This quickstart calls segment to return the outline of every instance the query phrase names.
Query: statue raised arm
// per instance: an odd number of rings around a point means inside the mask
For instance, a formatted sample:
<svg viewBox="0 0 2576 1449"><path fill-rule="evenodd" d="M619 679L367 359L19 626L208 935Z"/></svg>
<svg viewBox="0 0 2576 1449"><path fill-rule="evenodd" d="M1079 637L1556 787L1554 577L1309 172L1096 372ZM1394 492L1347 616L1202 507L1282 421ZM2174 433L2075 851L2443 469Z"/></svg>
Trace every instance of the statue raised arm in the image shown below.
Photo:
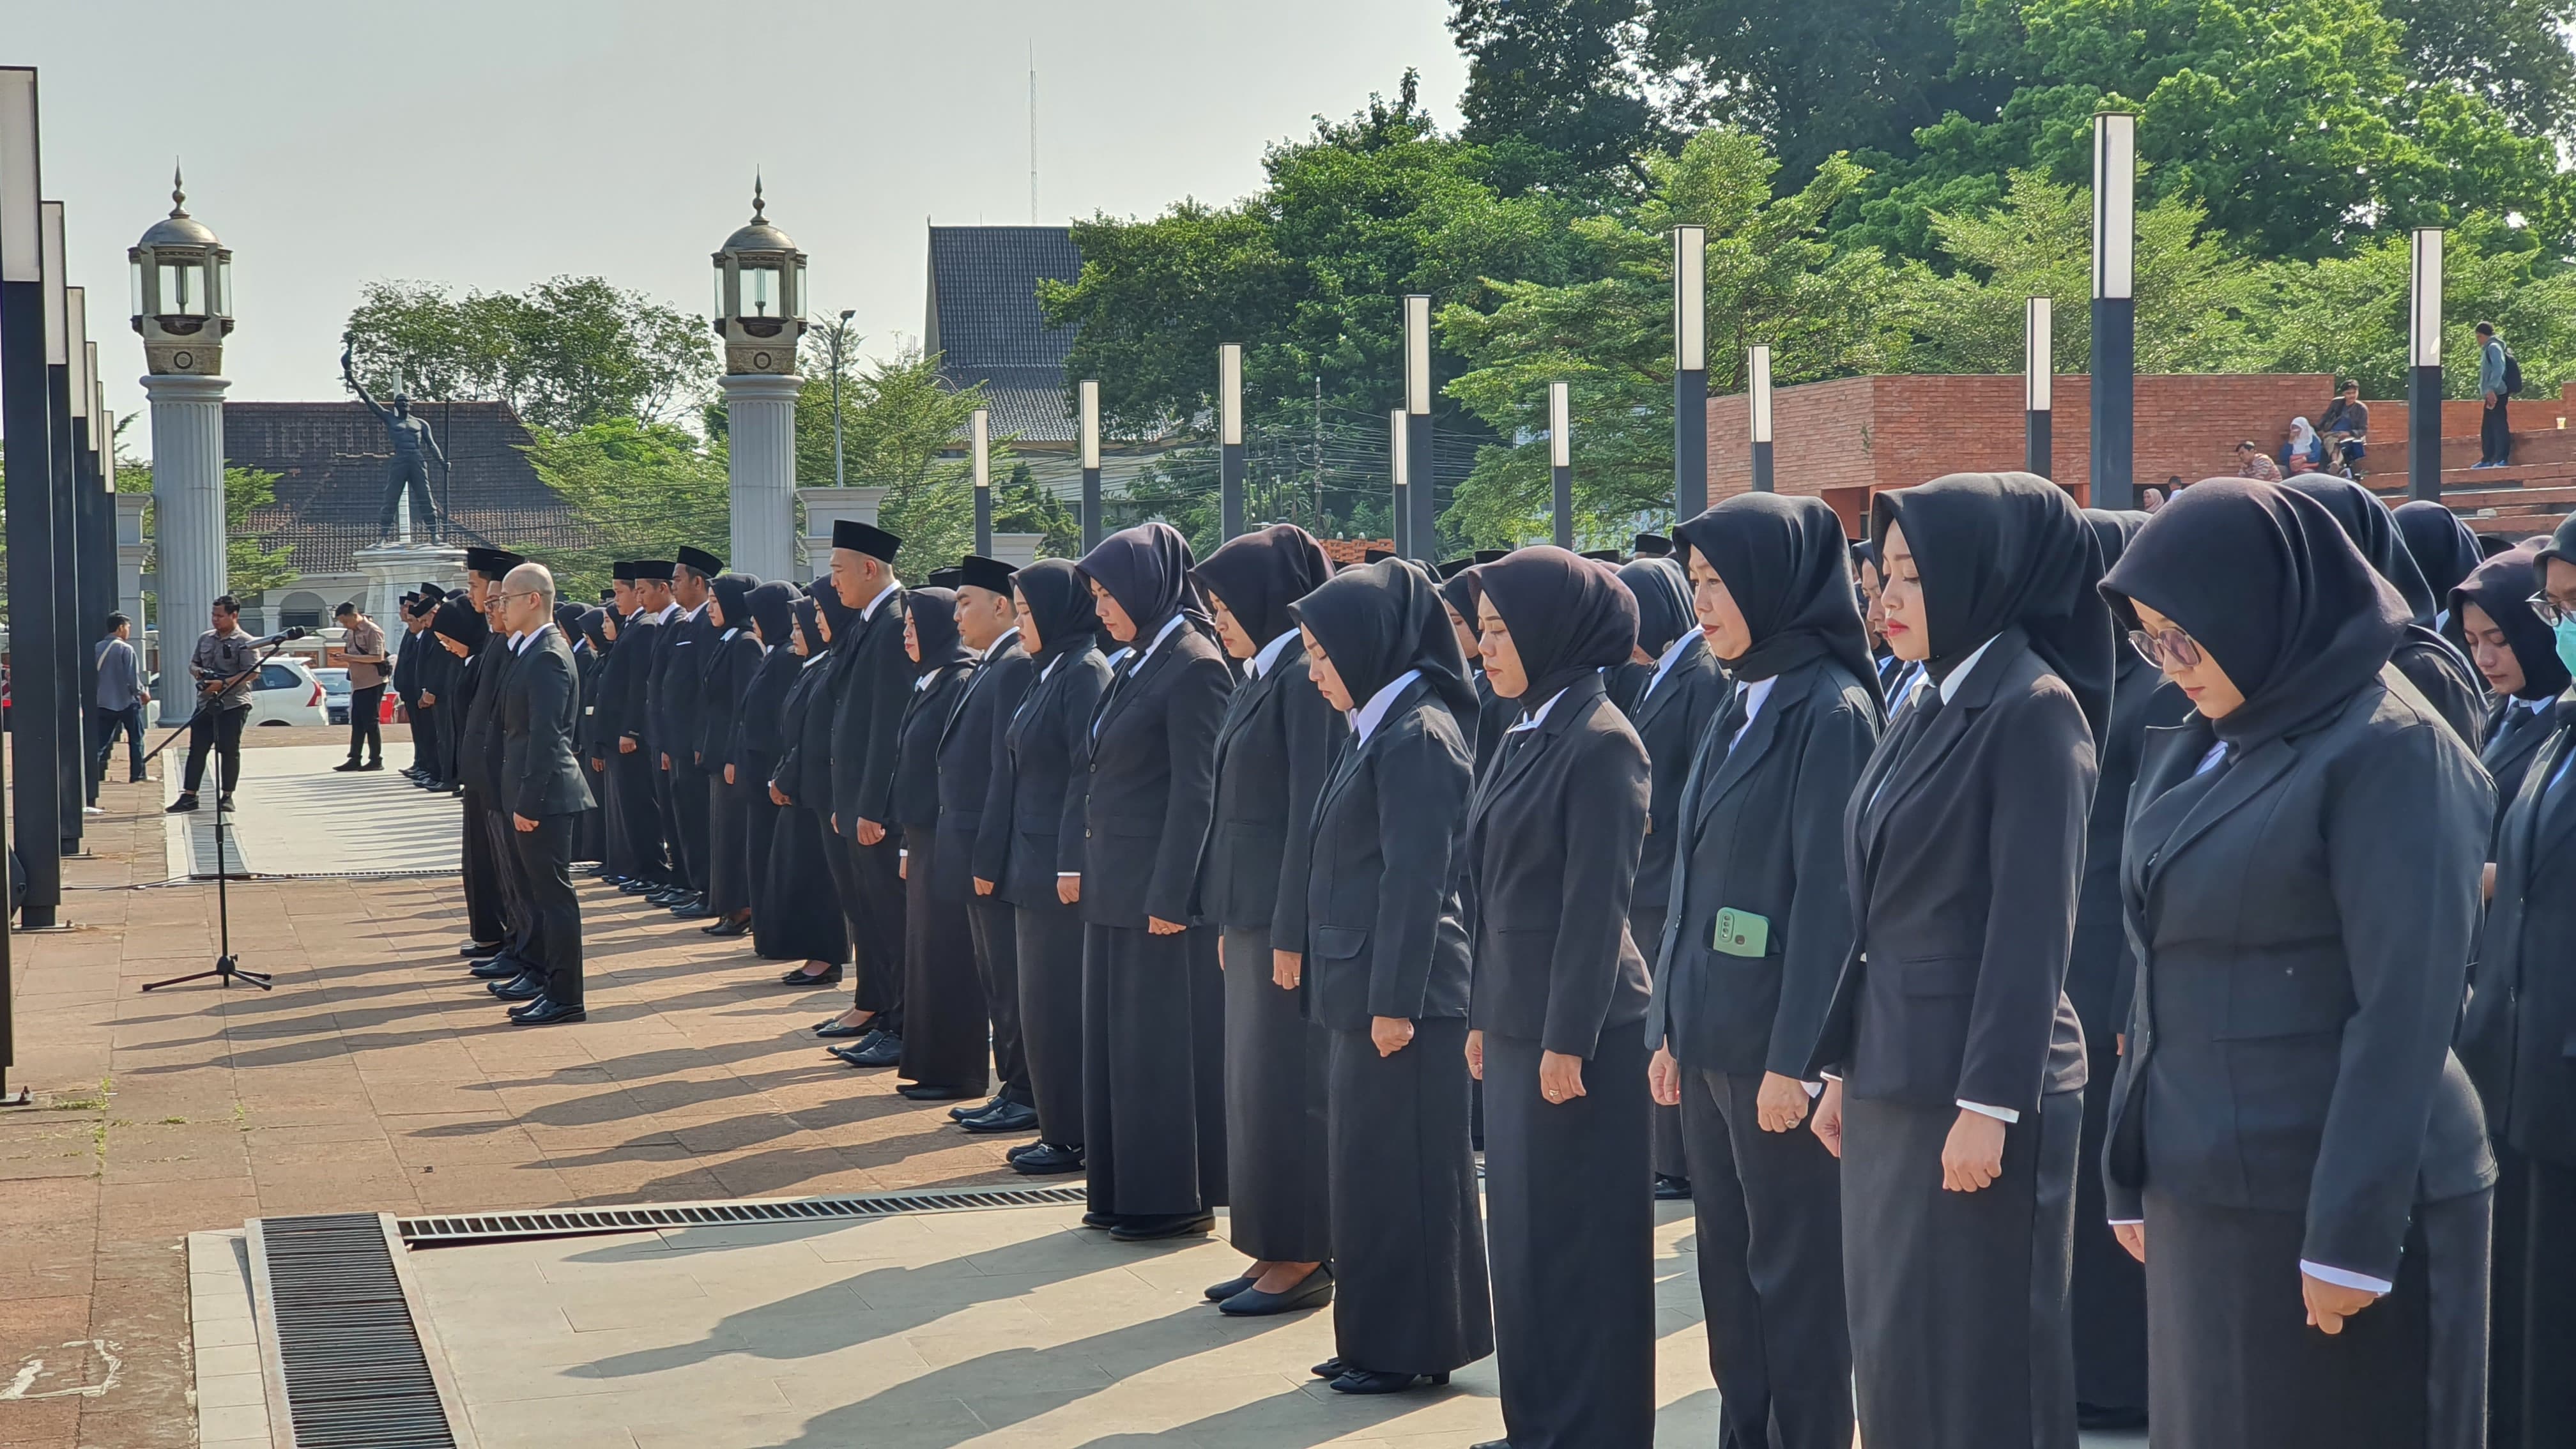
<svg viewBox="0 0 2576 1449"><path fill-rule="evenodd" d="M444 533L427 485L427 460L435 457L443 467L448 464L427 422L411 415L409 397L397 391L389 408L376 402L356 376L353 364L353 345L345 343L341 360L344 376L360 400L387 430L391 453L387 485L380 514L379 542L391 542L396 536L399 505L406 485L410 486L414 523L426 524L434 541Z"/></svg>

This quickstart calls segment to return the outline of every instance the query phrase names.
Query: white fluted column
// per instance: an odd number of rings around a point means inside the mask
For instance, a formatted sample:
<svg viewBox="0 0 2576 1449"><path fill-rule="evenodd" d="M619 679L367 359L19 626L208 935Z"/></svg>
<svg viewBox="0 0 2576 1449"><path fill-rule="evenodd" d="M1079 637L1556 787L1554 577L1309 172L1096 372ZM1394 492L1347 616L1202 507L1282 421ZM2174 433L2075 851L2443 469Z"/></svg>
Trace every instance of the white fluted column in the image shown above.
<svg viewBox="0 0 2576 1449"><path fill-rule="evenodd" d="M798 555L794 525L795 475L795 403L803 385L800 377L762 374L736 374L722 378L728 412L731 543L729 568L770 581L794 577Z"/></svg>
<svg viewBox="0 0 2576 1449"><path fill-rule="evenodd" d="M229 380L212 376L165 374L141 378L151 404L159 635L165 683L160 695L163 723L175 723L193 714L194 691L186 686L185 670L197 637L208 629L211 603L228 589L224 483L225 452L222 404Z"/></svg>

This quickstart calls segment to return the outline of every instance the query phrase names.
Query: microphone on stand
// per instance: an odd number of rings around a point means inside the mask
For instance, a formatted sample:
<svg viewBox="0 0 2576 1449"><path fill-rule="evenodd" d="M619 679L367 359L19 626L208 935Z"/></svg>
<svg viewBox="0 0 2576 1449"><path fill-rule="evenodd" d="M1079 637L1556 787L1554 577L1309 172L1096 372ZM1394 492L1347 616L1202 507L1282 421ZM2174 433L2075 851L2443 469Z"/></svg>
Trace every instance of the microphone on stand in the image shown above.
<svg viewBox="0 0 2576 1449"><path fill-rule="evenodd" d="M257 648L300 639L308 636L309 630L301 626L296 626L284 630L278 633L250 641L250 647Z"/></svg>

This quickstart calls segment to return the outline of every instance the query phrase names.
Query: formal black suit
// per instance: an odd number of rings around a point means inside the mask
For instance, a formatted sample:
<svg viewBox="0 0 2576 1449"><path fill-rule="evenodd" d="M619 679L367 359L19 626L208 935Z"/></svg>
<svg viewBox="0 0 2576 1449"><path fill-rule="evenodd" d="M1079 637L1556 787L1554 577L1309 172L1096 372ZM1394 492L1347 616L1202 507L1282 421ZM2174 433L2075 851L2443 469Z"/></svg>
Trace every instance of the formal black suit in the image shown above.
<svg viewBox="0 0 2576 1449"><path fill-rule="evenodd" d="M468 901L469 924L476 941L502 941L506 953L524 962L529 920L523 882L510 866L516 851L502 794L503 743L499 708L502 691L515 660L505 635L494 630L461 670L462 724L458 744L457 767L462 788L463 849L461 873Z"/></svg>
<svg viewBox="0 0 2576 1449"><path fill-rule="evenodd" d="M1455 888L1474 761L1461 721L1419 680L1400 692L1365 742L1344 736L1312 816L1312 869L1302 890L1306 953L1301 985L1306 1011L1328 1042L1328 1188L1336 1273L1335 1352L1347 1362L1380 1372L1444 1373L1493 1351L1489 1288L1469 1126L1469 1077L1463 1053L1470 979L1467 939ZM1391 1056L1381 1056L1370 1039L1373 1016L1412 1020L1415 1039Z"/></svg>
<svg viewBox="0 0 2576 1449"><path fill-rule="evenodd" d="M990 1030L964 899L941 899L934 887L940 812L939 748L941 736L965 692L973 665L964 658L918 677L898 727L898 754L891 795L892 824L900 825L906 927L903 1048L898 1074L905 1079L970 1095L981 1094L988 1083Z"/></svg>
<svg viewBox="0 0 2576 1449"><path fill-rule="evenodd" d="M2465 1445L2479 1441L2488 1197L2495 1172L2475 1091L2449 1044L2460 1010L2492 810L2490 788L2469 750L2413 690L2372 682L2317 727L2268 741L2233 761L2210 762L2214 734L2203 719L2152 733L2134 793L2123 868L2124 910L2140 955L2127 1044L2114 1089L2105 1166L2112 1217L2147 1223L2152 1422L2183 1444ZM2296 1274L2307 1263L2397 1284L2337 1342L2300 1329Z"/></svg>
<svg viewBox="0 0 2576 1449"><path fill-rule="evenodd" d="M1899 711L1855 790L1844 819L1856 933L1805 1076L1829 1070L1843 1077L1843 1242L1860 1434L1874 1446L2011 1444L2073 1449L2075 1426L2067 1303L2076 1156L2085 1065L2080 1025L2063 989L2097 765L2093 734L2073 694L2013 625L1952 676L1952 699L1930 683ZM1974 1194L1944 1191L1939 1157L1964 1103L2011 1113L2001 1178Z"/></svg>
<svg viewBox="0 0 2576 1449"><path fill-rule="evenodd" d="M549 622L523 641L497 693L504 758L499 780L504 825L511 828L517 872L529 913L529 929L519 959L545 973L547 1000L577 1006L583 1002L581 917L569 870L574 822L595 803L573 743L581 708L577 668L560 629ZM537 822L534 830L517 830L513 816Z"/></svg>
<svg viewBox="0 0 2576 1449"><path fill-rule="evenodd" d="M1226 1139L1262 1147L1229 1155L1229 1238L1255 1261L1320 1262L1330 1257L1330 1206L1325 1173L1327 1036L1304 1019L1296 993L1278 988L1270 972L1273 948L1302 952L1306 936L1306 890L1315 801L1349 727L1314 687L1301 641L1292 635L1265 673L1246 678L1231 695L1216 741L1213 819L1199 869L1197 914L1222 932Z"/></svg>
<svg viewBox="0 0 2576 1449"><path fill-rule="evenodd" d="M1014 907L998 891L999 875L982 877L996 885L995 894L975 894L976 863L987 830L1006 852L1012 815L1006 791L1007 747L1003 733L1038 672L1022 647L1016 626L995 640L974 670L960 703L949 715L938 742L939 809L930 881L935 898L962 902L966 909L976 972L990 1022L992 1058L1001 1096L1023 1105L1032 1102L1020 1016Z"/></svg>
<svg viewBox="0 0 2576 1449"><path fill-rule="evenodd" d="M829 653L796 661L798 672L787 688L780 727L781 752L767 779L788 801L773 819L769 869L756 884L754 900L755 947L769 959L843 963L850 957L848 919L836 893L850 857L846 843L832 831L827 819L830 790L830 743L837 655Z"/></svg>
<svg viewBox="0 0 2576 1449"><path fill-rule="evenodd" d="M2481 679L2461 651L2435 631L2422 625L2410 625L2390 661L2424 696L2438 714L2474 752L2480 748L2486 721L2487 700Z"/></svg>
<svg viewBox="0 0 2576 1449"><path fill-rule="evenodd" d="M997 894L1013 906L1020 1010L1031 1095L1043 1141L1078 1149L1086 1130L1083 1013L1084 930L1079 907L1062 903L1056 889L1061 874L1081 874L1085 860L1084 788L1089 752L1089 724L1112 673L1099 651L1086 645L1048 661L1004 726L1002 763L985 811L1004 831L979 830L974 875L997 882Z"/></svg>
<svg viewBox="0 0 2576 1449"><path fill-rule="evenodd" d="M1681 651L1660 680L1652 680L1624 710L1648 753L1651 775L1649 820L1629 911L1631 935L1642 951L1651 952L1662 935L1670 896L1677 835L1675 810L1701 740L1727 701L1728 679L1696 628L1681 639ZM1678 1108L1653 1107L1654 1169L1661 1176L1689 1178Z"/></svg>
<svg viewBox="0 0 2576 1449"><path fill-rule="evenodd" d="M1165 936L1150 933L1147 918L1187 924L1199 858L1213 812L1214 743L1235 678L1215 646L1185 620L1139 657L1130 658L1094 713L1083 785L1086 840L1080 906L1084 934L1085 1144L1093 1211L1145 1217L1194 1214L1223 1200L1225 1185L1221 1059L1223 1007L1213 934L1202 927Z"/></svg>
<svg viewBox="0 0 2576 1449"><path fill-rule="evenodd" d="M1654 1419L1650 1106L1640 1025L1649 1001L1647 972L1627 916L1651 795L1646 749L1607 695L1602 675L1589 672L1554 698L1533 728L1508 730L1490 772L1478 783L1466 841L1465 896L1473 943L1472 1025L1482 1033L1488 1229L1506 1430L1514 1446L1650 1444ZM1541 1099L1541 1056L1550 1051L1583 1059L1584 1095L1553 1103Z"/></svg>
<svg viewBox="0 0 2576 1449"><path fill-rule="evenodd" d="M2576 701L2564 695L2540 702L2536 710L2529 702L2513 696L2500 697L2488 710L2481 737L2480 760L2494 784L2498 799L2498 829L2502 823L2502 814L2518 796L2522 779L2537 755L2562 723L2576 716Z"/></svg>
<svg viewBox="0 0 2576 1449"><path fill-rule="evenodd" d="M575 723L573 739L576 760L586 784L591 785L594 805L579 814L573 829L573 860L578 861L605 862L605 818L607 801L604 784L593 767L595 719L592 711L600 692L599 679L605 663L589 641L576 635L570 639L570 650L575 664L581 709Z"/></svg>
<svg viewBox="0 0 2576 1449"><path fill-rule="evenodd" d="M856 637L834 640L834 699L831 734L829 815L831 826L844 843L835 872L856 955L854 1004L888 1030L901 1032L905 896L898 870L899 828L893 817L892 793L900 723L915 672L902 644L905 605L902 589L891 581L869 616L849 626ZM886 835L874 846L857 840L861 819L886 827Z"/></svg>
<svg viewBox="0 0 2576 1449"><path fill-rule="evenodd" d="M2497 1449L2538 1449L2576 1437L2576 1335L2560 1309L2576 1286L2576 970L2576 889L2576 783L2576 696L2561 695L2555 705L2557 721L2523 764L2512 800L2501 812L2492 842L2497 876L2480 943L2459 1051L2482 1097L2501 1172L2494 1211L2490 1445Z"/></svg>
<svg viewBox="0 0 2576 1449"><path fill-rule="evenodd" d="M1818 657L1773 676L1758 710L1750 709L1750 685L1740 683L1702 740L1685 785L1663 824L1679 857L1666 871L1673 906L1660 930L1645 1040L1671 1052L1682 1073L1681 1117L1699 1241L1697 1257L1712 1367L1728 1432L1738 1443L1796 1449L1848 1449L1852 1437L1851 1352L1842 1301L1839 1172L1833 1156L1810 1131L1762 1132L1754 1107L1764 1073L1800 1077L1854 934L1841 831L1844 809L1878 739L1880 707L1873 690L1828 658ZM1721 909L1761 916L1767 923L1766 951L1753 957L1714 950L1715 921Z"/></svg>
<svg viewBox="0 0 2576 1449"><path fill-rule="evenodd" d="M718 917L730 918L752 907L749 846L750 810L743 797L750 784L739 769L734 785L725 783L724 768L746 695L765 656L747 621L735 621L703 642L693 757L703 781L708 825L707 905Z"/></svg>
<svg viewBox="0 0 2576 1449"><path fill-rule="evenodd" d="M618 734L607 741L607 777L619 800L618 815L635 878L660 885L673 883L679 878L671 855L667 792L654 748L648 708L650 676L663 626L651 615L639 610L625 625L601 683L603 702L610 706ZM633 751L622 750L622 740L635 740Z"/></svg>
<svg viewBox="0 0 2576 1449"><path fill-rule="evenodd" d="M769 790L787 748L788 699L803 674L806 659L782 644L764 649L755 641L756 661L720 759L734 770L736 807L741 811L747 906L752 910L753 948L764 959L805 961L807 954L767 925L762 916L763 902L774 902L779 822L787 808L774 802ZM828 893L829 879L815 856L815 891ZM828 940L837 941L840 935L836 916Z"/></svg>
<svg viewBox="0 0 2576 1449"><path fill-rule="evenodd" d="M678 611L658 630L647 685L649 735L666 813L667 833L675 871L689 890L703 896L709 891L712 850L705 773L697 759L708 656L714 651L716 635L708 619L708 604L703 601L695 612Z"/></svg>

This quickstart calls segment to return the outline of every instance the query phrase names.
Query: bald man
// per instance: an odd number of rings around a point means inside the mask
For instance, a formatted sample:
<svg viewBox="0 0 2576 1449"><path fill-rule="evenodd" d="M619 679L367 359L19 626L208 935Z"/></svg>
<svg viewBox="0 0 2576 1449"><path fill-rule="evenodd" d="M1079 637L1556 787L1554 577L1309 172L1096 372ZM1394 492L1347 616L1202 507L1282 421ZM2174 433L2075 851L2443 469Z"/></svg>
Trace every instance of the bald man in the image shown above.
<svg viewBox="0 0 2576 1449"><path fill-rule="evenodd" d="M577 756L575 734L581 711L579 676L568 640L554 618L555 584L545 566L524 562L509 571L500 587L500 605L517 657L501 686L500 713L504 755L495 807L508 812L515 855L531 917L524 962L538 978L539 993L509 1010L510 1019L521 1025L550 1025L584 1020L580 908L570 875L575 826L594 801Z"/></svg>

